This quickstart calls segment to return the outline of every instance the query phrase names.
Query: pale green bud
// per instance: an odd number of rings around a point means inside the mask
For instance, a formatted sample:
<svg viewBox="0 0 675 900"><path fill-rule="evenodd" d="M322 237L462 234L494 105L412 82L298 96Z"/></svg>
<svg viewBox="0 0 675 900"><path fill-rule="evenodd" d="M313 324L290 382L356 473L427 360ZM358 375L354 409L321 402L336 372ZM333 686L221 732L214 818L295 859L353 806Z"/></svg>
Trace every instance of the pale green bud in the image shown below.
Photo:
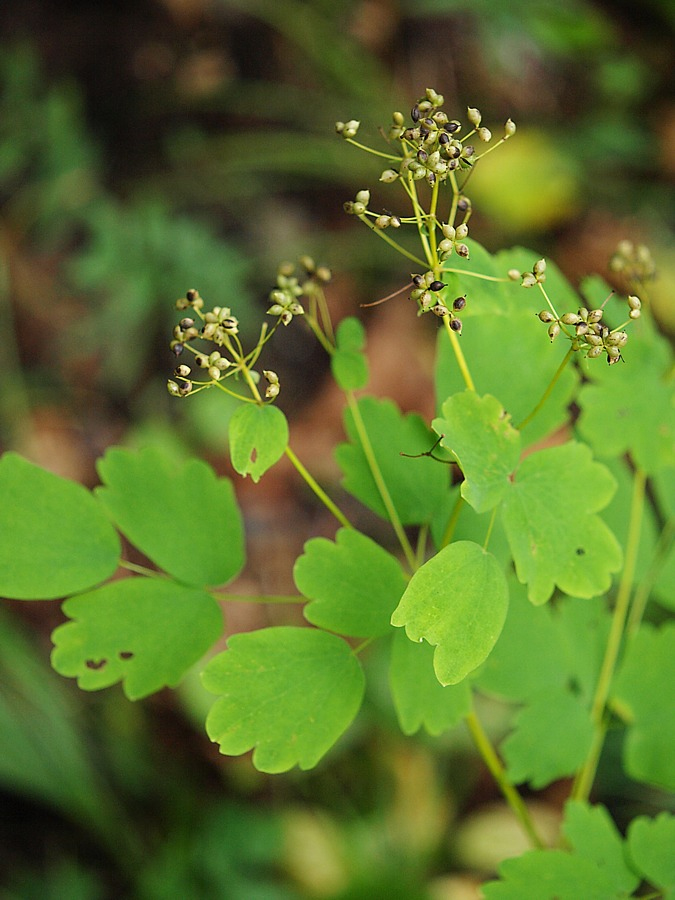
<svg viewBox="0 0 675 900"><path fill-rule="evenodd" d="M467 110L467 116L471 124L476 128L480 125L482 118L480 111L476 108L468 107Z"/></svg>

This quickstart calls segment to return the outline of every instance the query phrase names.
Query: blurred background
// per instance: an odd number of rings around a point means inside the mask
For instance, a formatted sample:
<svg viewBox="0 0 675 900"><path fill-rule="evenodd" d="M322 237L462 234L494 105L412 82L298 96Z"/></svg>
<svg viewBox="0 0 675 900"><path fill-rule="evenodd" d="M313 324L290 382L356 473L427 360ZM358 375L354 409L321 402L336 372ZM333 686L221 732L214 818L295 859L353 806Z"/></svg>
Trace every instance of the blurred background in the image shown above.
<svg viewBox="0 0 675 900"><path fill-rule="evenodd" d="M96 458L112 443L159 443L175 455L198 452L227 475L227 407L210 393L185 403L169 398L164 385L176 362L168 349L177 296L196 286L209 304L228 305L254 336L280 261L308 253L335 272L328 299L335 318L360 313L367 328L373 393L388 393L406 410L432 411L433 331L395 302L367 311L358 306L399 288L410 278L404 262L342 212L342 203L367 186L384 208L392 197L378 181L382 165L334 136L335 120L361 120L360 140L376 145L395 108L406 113L428 85L443 93L451 115L476 105L497 135L509 115L518 123L517 137L485 160L472 184L472 235L491 250L522 244L556 260L573 283L592 271L608 277L607 260L622 237L649 244L661 275L653 290L656 314L665 333L675 334L675 190L674 5L668 0L613 2L529 0L117 0L2 0L0 18L0 450L15 449L52 471L94 486ZM4 603L0 615L0 892L1 900L132 898L242 898L417 898L469 900L503 855L521 850L522 841L461 728L435 739L401 737L377 667L364 712L337 749L313 772L264 777L244 759L223 759L202 732L207 700L194 676L178 690L131 705L117 689L86 696L49 669L50 630L62 620L57 603ZM307 538L333 528L281 463L255 488L238 482L250 540L250 561L237 591L292 592L291 565ZM339 495L331 449L341 436L340 400L324 378L326 360L302 328L292 327L274 346L268 364L282 376L281 406L291 418L294 448L313 473ZM608 773L596 792L620 820L657 801L624 780L610 744ZM285 610L259 611L232 603L227 611L229 631L285 620ZM566 785L554 785L535 800L542 827L555 827ZM496 736L506 727L507 711L488 705L482 712Z"/></svg>

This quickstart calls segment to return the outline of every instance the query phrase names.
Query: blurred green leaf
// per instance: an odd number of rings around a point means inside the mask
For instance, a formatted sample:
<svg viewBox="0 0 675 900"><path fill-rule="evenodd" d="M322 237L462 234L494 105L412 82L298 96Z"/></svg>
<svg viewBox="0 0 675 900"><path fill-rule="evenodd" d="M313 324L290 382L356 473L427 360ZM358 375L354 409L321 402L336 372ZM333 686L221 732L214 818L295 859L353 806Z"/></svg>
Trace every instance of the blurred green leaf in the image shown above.
<svg viewBox="0 0 675 900"><path fill-rule="evenodd" d="M672 850L675 845L675 817L665 811L652 819L642 816L633 820L628 828L627 843L629 859L638 871L643 874L647 881L663 891L665 897L672 897L675 893L675 855Z"/></svg>
<svg viewBox="0 0 675 900"><path fill-rule="evenodd" d="M76 678L82 690L99 690L122 680L126 696L133 700L146 696L166 686L175 686L189 668L197 662L217 640L223 629L222 611L210 594L166 579L131 577L110 583L99 589L72 597L64 603L63 610L73 621L57 627L53 633L52 665L63 676Z"/></svg>
<svg viewBox="0 0 675 900"><path fill-rule="evenodd" d="M448 467L427 458L409 458L400 454L414 455L429 451L435 442L435 436L418 414L403 415L391 400L379 400L373 397L363 397L358 400L358 410L374 455L397 512L403 524L425 523L430 519L448 485ZM389 518L363 449L358 424L348 407L345 411L345 428L350 442L338 445L335 455L343 474L343 484L346 490L383 518Z"/></svg>
<svg viewBox="0 0 675 900"><path fill-rule="evenodd" d="M585 858L597 864L600 869L613 880L615 893L632 892L639 885L639 879L626 863L622 838L605 807L600 805L592 807L579 801L568 801L565 807L565 816L563 830L565 837L580 858Z"/></svg>
<svg viewBox="0 0 675 900"><path fill-rule="evenodd" d="M228 479L218 478L208 464L194 458L177 465L163 452L153 446L135 452L118 447L109 449L98 463L98 471L104 485L96 490L97 498L126 537L158 566L179 580L197 586L225 584L238 574L244 563L244 542L243 525L232 484Z"/></svg>
<svg viewBox="0 0 675 900"><path fill-rule="evenodd" d="M224 754L239 755L253 749L253 763L260 771L274 773L287 771L297 764L302 769L313 768L351 723L361 705L365 681L361 666L347 643L337 636L318 630L286 626L269 628L229 637L227 650L210 661L203 674L204 687L221 697L214 703L207 719L207 732Z"/></svg>
<svg viewBox="0 0 675 900"><path fill-rule="evenodd" d="M2 499L0 506L0 595L17 599L52 599L89 588L111 576L117 568L121 549L117 534L89 492L80 485L46 471L10 451L0 459L0 492Z"/></svg>
<svg viewBox="0 0 675 900"><path fill-rule="evenodd" d="M343 390L357 390L366 386L369 377L367 360L361 351L365 345L365 331L359 320L354 317L347 317L341 321L336 331L336 349L331 358L331 367L333 375L339 387Z"/></svg>

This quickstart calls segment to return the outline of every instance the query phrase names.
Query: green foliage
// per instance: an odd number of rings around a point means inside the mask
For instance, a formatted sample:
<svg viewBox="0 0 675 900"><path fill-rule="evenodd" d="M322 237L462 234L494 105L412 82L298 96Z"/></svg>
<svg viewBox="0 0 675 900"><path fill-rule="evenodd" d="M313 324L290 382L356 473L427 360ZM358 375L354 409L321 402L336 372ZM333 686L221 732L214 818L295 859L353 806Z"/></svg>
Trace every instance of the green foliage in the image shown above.
<svg viewBox="0 0 675 900"><path fill-rule="evenodd" d="M303 769L313 768L351 723L361 704L365 682L362 669L356 657L342 639L326 632L288 626L263 629L253 633L235 635L228 640L228 650L211 660L203 674L203 683L208 690L219 695L207 718L207 731L212 740L217 741L223 753L237 755L254 748L254 763L261 771L273 773L286 771L296 765Z"/></svg>
<svg viewBox="0 0 675 900"><path fill-rule="evenodd" d="M233 635L201 671L203 686L216 697L207 715L206 732L226 756L252 752L253 765L267 774L314 767L343 736L359 712L371 671L369 647L378 644L386 661L391 704L404 734L441 734L463 722L534 849L501 865L498 880L485 886L486 898L619 898L631 895L643 879L667 896L675 879L666 847L672 840L672 818L635 819L623 841L605 809L587 806L609 726L621 734L624 774L651 786L675 787L671 749L675 734L666 686L673 682L672 563L673 468L672 353L642 316L642 292L654 271L649 252L624 241L611 263L632 291L619 314L599 278L585 283L583 300L553 264L520 247L492 255L468 235L471 207L462 190L483 157L516 133L510 119L496 144L478 109L468 108L469 129L447 115L442 97L430 88L412 109L411 124L394 112L382 182L400 186L410 214L370 211L370 191L360 189L344 208L422 272L413 275L408 299L416 314L440 322L435 377L437 415L429 425L419 413L404 414L392 399L353 395L368 384L364 328L351 316L333 329L325 294L331 272L303 257L300 275L287 263L280 267L257 342L246 350L230 307L205 308L200 292L192 288L175 303L182 316L169 345L179 361L166 387L181 401L215 387L234 407L227 430L232 467L255 482L284 455L340 525L334 539L312 537L293 569L296 587L308 626L281 625ZM91 494L10 454L0 462L0 591L19 599L69 597L62 608L70 620L54 630L53 666L90 691L120 682L127 697L138 698L178 682L216 644L224 629L216 587L230 583L245 565L244 528L232 484L197 459L177 464L152 448L136 453L114 447L98 464L102 485ZM355 526L294 453L286 415L274 404L284 385L261 361L268 341L304 323L330 356L332 376L345 395L345 442L335 449L344 489L377 517L383 546ZM563 778L573 779L563 830L565 849L545 849L537 824L518 792L521 782L535 791ZM477 716L476 693L502 699L508 724L496 750ZM119 531L158 571L120 559ZM419 238L418 256L392 236L405 227ZM357 146L358 121L336 125L340 138ZM111 261L122 247L111 225ZM119 564L135 575L109 581ZM662 605L656 616L647 605L653 595ZM137 228L154 232L142 216Z"/></svg>

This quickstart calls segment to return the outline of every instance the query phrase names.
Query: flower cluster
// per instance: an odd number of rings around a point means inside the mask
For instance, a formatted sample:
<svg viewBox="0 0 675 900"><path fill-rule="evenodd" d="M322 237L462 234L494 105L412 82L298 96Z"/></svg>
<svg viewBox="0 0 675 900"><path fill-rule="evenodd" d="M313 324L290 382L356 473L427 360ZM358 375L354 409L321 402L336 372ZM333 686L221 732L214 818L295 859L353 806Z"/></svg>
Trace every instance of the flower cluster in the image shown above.
<svg viewBox="0 0 675 900"><path fill-rule="evenodd" d="M440 318L448 315L450 327L455 332L460 333L462 329L462 322L455 314L466 306L466 296L457 297L449 308L438 295L447 285L437 279L432 271L428 271L423 274L412 274L412 281L413 289L410 294L410 298L418 304L418 315L431 312Z"/></svg>
<svg viewBox="0 0 675 900"><path fill-rule="evenodd" d="M642 284L653 279L656 274L656 267L648 247L643 244L635 245L629 240L622 240L610 260L610 270L625 279L629 285Z"/></svg>

